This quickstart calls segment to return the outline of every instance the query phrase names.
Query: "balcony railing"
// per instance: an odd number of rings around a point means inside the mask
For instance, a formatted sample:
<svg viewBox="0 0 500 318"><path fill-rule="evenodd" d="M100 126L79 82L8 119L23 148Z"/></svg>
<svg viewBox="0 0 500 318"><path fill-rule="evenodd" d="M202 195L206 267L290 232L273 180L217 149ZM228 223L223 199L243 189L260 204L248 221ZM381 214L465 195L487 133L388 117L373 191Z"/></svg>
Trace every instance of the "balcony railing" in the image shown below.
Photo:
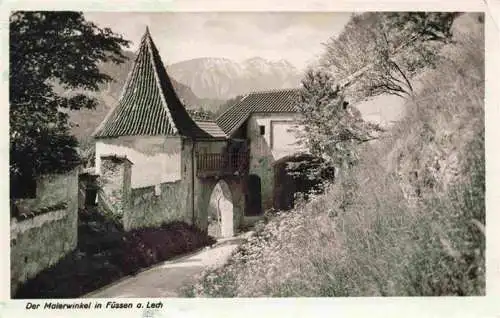
<svg viewBox="0 0 500 318"><path fill-rule="evenodd" d="M197 156L196 170L198 176L205 176L228 175L245 174L248 170L249 156L248 152L239 152L237 153L198 153Z"/></svg>

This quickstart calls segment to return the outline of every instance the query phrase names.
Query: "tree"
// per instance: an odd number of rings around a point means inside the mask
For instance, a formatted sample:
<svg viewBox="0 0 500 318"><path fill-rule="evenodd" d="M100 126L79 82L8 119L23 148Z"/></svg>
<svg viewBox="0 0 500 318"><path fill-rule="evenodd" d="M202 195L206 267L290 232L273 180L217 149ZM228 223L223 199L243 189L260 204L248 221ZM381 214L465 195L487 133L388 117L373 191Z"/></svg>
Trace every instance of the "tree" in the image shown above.
<svg viewBox="0 0 500 318"><path fill-rule="evenodd" d="M189 113L194 120L213 120L215 119L215 115L212 111L204 109L201 107L197 109L191 108L187 108L188 113Z"/></svg>
<svg viewBox="0 0 500 318"><path fill-rule="evenodd" d="M405 98L413 95L414 91L411 79L426 67L433 67L438 60L440 47L451 41L452 36L451 29L452 23L459 14L451 12L440 13L428 12L385 12L375 13L371 12L353 15L338 37L333 37L325 44L326 49L321 59L321 65L327 68L341 81L341 85L348 87L348 91L353 101L383 94L391 94Z"/></svg>
<svg viewBox="0 0 500 318"><path fill-rule="evenodd" d="M322 70L309 70L302 82L302 88L297 106L302 115L298 125L305 128L298 132L300 142L308 147L312 155L325 159L325 164L338 167L353 166L357 161L357 145L376 139L382 130L379 126L362 120L360 112L346 102L342 92L332 75Z"/></svg>
<svg viewBox="0 0 500 318"><path fill-rule="evenodd" d="M16 186L22 180L33 178L41 174L65 171L72 169L78 164L80 159L76 150L77 140L70 135L67 111L85 108L95 108L97 100L84 94L84 90L97 90L100 84L110 81L111 77L99 71L99 63L110 61L120 64L126 60L122 52L122 46L128 47L129 42L107 28L99 28L94 23L86 21L82 13L57 11L29 12L19 11L10 15L10 75L9 79L10 105L10 157L11 191L13 181ZM66 91L73 90L71 94L56 93L56 85Z"/></svg>
<svg viewBox="0 0 500 318"><path fill-rule="evenodd" d="M234 97L229 99L219 106L216 112L215 111L215 116L217 117L221 115L228 109L240 101L245 96L243 95L238 95Z"/></svg>

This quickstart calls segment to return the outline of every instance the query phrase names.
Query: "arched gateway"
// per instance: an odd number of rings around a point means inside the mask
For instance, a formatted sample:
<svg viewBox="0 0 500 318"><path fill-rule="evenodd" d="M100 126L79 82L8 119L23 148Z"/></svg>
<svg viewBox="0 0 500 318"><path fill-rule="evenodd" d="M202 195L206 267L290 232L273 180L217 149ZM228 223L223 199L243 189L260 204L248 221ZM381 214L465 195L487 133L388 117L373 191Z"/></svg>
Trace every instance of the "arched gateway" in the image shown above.
<svg viewBox="0 0 500 318"><path fill-rule="evenodd" d="M240 225L244 216L246 187L246 177L242 176L227 175L222 177L206 177L196 178L196 183L195 190L197 199L195 203L196 221L199 228L208 230L208 234L217 238L225 238L234 236L236 230Z"/></svg>
<svg viewBox="0 0 500 318"><path fill-rule="evenodd" d="M213 189L209 199L208 218L208 234L215 237L232 237L234 234L234 224L233 220L234 216L232 193L227 183L223 180L219 180Z"/></svg>

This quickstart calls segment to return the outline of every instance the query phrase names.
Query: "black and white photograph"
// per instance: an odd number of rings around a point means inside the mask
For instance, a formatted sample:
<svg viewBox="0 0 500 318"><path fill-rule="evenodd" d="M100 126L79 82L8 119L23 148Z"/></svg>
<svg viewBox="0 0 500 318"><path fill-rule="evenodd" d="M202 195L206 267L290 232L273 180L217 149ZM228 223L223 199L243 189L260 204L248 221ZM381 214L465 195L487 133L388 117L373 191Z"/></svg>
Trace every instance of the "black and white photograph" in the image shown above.
<svg viewBox="0 0 500 318"><path fill-rule="evenodd" d="M119 307L130 298L219 298L477 296L486 296L485 103L485 12L443 11L223 11L217 12L20 10L8 13L9 99L10 298L15 299L77 299L83 303L99 298L107 308Z"/></svg>

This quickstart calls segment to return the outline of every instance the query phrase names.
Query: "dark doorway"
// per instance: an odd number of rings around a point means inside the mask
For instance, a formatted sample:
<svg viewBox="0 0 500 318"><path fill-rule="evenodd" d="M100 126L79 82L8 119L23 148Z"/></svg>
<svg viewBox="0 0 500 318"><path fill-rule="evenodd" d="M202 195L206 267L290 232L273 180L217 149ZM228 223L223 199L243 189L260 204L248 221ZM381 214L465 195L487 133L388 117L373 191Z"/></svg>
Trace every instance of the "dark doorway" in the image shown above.
<svg viewBox="0 0 500 318"><path fill-rule="evenodd" d="M262 215L262 208L261 185L261 178L257 175L252 174L248 176L248 193L247 198L246 215L251 216Z"/></svg>
<svg viewBox="0 0 500 318"><path fill-rule="evenodd" d="M294 202L294 195L296 191L296 186L295 181L293 177L287 173L287 161L275 163L274 170L274 178L273 205L276 210L288 210L293 208Z"/></svg>

